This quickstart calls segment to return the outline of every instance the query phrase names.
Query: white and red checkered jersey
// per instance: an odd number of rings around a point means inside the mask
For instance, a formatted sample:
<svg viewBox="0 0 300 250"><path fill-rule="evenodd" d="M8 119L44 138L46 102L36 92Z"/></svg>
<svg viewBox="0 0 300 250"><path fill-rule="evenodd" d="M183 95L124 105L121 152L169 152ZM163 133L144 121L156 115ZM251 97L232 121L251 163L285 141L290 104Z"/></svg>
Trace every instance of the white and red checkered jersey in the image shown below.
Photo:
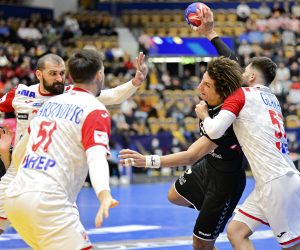
<svg viewBox="0 0 300 250"><path fill-rule="evenodd" d="M84 182L88 171L88 167L86 155L86 150L96 145L100 145L106 148L108 155L109 153L110 117L104 105L99 102L92 94L78 88L73 89L61 95L56 96L50 99L41 107L36 116L30 124L30 137L27 146L26 155L20 167L16 177L11 184L7 192L8 196L14 196L26 192L39 190L45 192L54 193L52 192L66 193L72 203L75 201L76 197Z"/></svg>
<svg viewBox="0 0 300 250"><path fill-rule="evenodd" d="M15 112L17 120L15 140L14 145L18 142L28 127L30 122L45 101L49 99L53 95L49 94L42 94L40 91L40 85L38 84L27 86L23 84L19 84L16 88L13 89L5 95L0 99L0 111L7 113L8 112Z"/></svg>
<svg viewBox="0 0 300 250"><path fill-rule="evenodd" d="M225 100L222 110L226 110L231 112L237 117L233 124L234 130L244 153L248 160L254 177L257 183L264 183L281 176L289 172L298 172L288 154L288 147L281 108L278 100L268 87L260 85L252 87L247 87L241 88Z"/></svg>

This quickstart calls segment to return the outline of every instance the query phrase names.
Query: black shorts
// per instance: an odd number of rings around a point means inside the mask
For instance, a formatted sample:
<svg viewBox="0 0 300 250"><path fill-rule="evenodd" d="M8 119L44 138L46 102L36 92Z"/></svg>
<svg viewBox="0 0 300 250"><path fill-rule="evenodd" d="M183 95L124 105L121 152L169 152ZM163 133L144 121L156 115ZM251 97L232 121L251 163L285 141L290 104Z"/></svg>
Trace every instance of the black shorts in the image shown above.
<svg viewBox="0 0 300 250"><path fill-rule="evenodd" d="M244 190L246 182L246 178L244 170L242 168L238 173L232 174L227 174L221 173L209 167L205 159L203 159L190 169L186 170L184 174L180 177L179 177L175 183L175 188L178 193L187 200L200 212L194 227L194 235L200 239L213 240L217 238L219 234L223 231L227 222L231 216Z"/></svg>

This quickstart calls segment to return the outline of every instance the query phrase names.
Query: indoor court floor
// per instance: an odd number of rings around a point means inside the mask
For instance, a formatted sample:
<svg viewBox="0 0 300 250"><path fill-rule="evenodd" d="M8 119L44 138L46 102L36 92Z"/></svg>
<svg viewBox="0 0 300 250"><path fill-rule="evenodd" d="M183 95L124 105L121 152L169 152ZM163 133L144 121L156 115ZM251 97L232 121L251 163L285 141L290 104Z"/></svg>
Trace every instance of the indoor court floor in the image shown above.
<svg viewBox="0 0 300 250"><path fill-rule="evenodd" d="M169 188L172 183L149 183L147 184L135 184L119 186L112 186L112 194L121 204L117 207L110 210L110 215L101 228L95 228L94 220L98 207L98 202L92 188L83 188L79 195L77 203L80 211L81 219L96 250L108 250L145 249L152 250L156 249L161 250L183 250L192 249L192 234L194 222L197 216L197 210L176 206L169 203L166 197ZM256 250L278 250L280 249L273 236L273 234L268 227L262 227L252 237ZM0 236L0 249L30 249L20 238L13 229L9 229L6 233ZM224 232L219 237L216 245L219 250L227 250L232 249ZM254 186L254 180L249 176L247 180L247 185L240 203L245 199Z"/></svg>

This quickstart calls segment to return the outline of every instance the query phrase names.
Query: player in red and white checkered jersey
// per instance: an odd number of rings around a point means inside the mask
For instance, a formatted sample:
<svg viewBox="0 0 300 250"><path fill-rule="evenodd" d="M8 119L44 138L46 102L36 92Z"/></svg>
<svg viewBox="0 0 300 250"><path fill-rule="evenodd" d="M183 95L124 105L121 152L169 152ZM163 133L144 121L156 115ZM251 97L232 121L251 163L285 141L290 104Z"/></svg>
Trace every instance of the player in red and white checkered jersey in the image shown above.
<svg viewBox="0 0 300 250"><path fill-rule="evenodd" d="M28 86L20 84L0 99L0 111L5 112L15 112L17 119L16 135L14 144L16 145L28 127L30 122L42 105L46 101L51 97L69 90L73 87L71 86L64 87L66 67L62 58L54 54L47 54L39 59L37 65L36 75L40 83L34 85ZM147 73L147 68L144 62L145 54L140 53L136 61L137 69L135 77L130 81L115 88L102 90L101 95L96 98L105 105L119 104L134 94L138 88L145 80ZM10 224L6 217L3 208L5 190L16 174L15 167L11 164L6 173L1 179L0 184L0 234L3 233Z"/></svg>
<svg viewBox="0 0 300 250"><path fill-rule="evenodd" d="M219 138L232 123L236 135L244 153L248 160L256 183L254 190L240 208L228 227L228 235L234 249L254 249L249 237L260 224L269 225L281 247L289 249L300 249L300 174L288 154L288 146L280 104L276 97L267 86L272 82L276 74L276 65L267 57L256 57L251 59L249 64L246 68L244 75L245 81L249 87L244 87L239 89L225 100L222 109L217 116L212 119L208 116L206 103L201 102L196 109L198 117L204 120L204 129L211 138Z"/></svg>
<svg viewBox="0 0 300 250"><path fill-rule="evenodd" d="M20 166L16 176L7 189L4 207L6 213L13 226L25 241L34 249L93 249L91 244L76 212L73 211L73 205L89 171L93 187L101 204L95 219L96 226L100 226L104 218L108 218L109 208L116 206L118 202L111 197L109 183L109 166L106 158L109 153L110 116L104 105L94 97L99 95L104 81L104 69L100 56L96 50L83 50L74 54L69 61L69 70L74 82L74 87L66 93L51 98L45 102L31 122L29 130L30 134L24 159Z"/></svg>

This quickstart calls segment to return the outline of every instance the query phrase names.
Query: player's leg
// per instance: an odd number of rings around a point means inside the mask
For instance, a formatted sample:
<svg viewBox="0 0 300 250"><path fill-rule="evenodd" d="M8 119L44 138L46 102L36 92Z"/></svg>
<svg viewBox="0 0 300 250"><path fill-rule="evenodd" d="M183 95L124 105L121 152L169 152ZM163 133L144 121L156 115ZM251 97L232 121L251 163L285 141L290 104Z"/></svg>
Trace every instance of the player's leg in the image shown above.
<svg viewBox="0 0 300 250"><path fill-rule="evenodd" d="M168 192L168 200L172 203L176 205L189 207L190 205L191 207L191 203L189 202L178 193L175 188L175 182L170 188Z"/></svg>
<svg viewBox="0 0 300 250"><path fill-rule="evenodd" d="M11 164L7 170L4 176L2 176L0 183L0 235L9 227L10 223L4 211L5 192L7 188L10 183L14 178L16 174L16 172L13 165Z"/></svg>
<svg viewBox="0 0 300 250"><path fill-rule="evenodd" d="M80 220L78 210L74 204L70 203L68 199L65 194L54 194L42 193L39 206L37 207L38 215L38 231L44 233L38 238L41 249L45 250L60 249L92 249L92 245L84 228Z"/></svg>
<svg viewBox="0 0 300 250"><path fill-rule="evenodd" d="M300 239L300 178L299 173L287 173L286 175L282 176L271 181L265 184L264 188L261 192L263 195L260 203L263 204L264 210L269 223L272 230L276 238L282 249L299 249Z"/></svg>
<svg viewBox="0 0 300 250"><path fill-rule="evenodd" d="M36 249L40 249L38 243L36 236L35 223L35 217L36 205L39 201L40 193L38 192L32 192L28 193L25 193L21 195L13 197L7 197L5 200L4 208L8 218L9 218L12 223L13 227L14 227L21 237L31 248Z"/></svg>
<svg viewBox="0 0 300 250"><path fill-rule="evenodd" d="M194 249L213 249L215 241L219 235L223 231L237 204L244 190L246 179L244 171L234 174L223 174L212 169L208 169L207 177L209 181L202 206L193 230L194 238L193 236Z"/></svg>
<svg viewBox="0 0 300 250"><path fill-rule="evenodd" d="M28 245L35 249L51 250L56 249L92 249L92 246L85 231L85 230L80 221L77 209L74 205L70 203L64 194L50 194L42 192L27 192L16 197L6 198L5 205L5 211L13 226Z"/></svg>
<svg viewBox="0 0 300 250"><path fill-rule="evenodd" d="M268 225L267 220L263 214L262 210L257 206L256 191L255 189L248 197L241 207L237 211L233 219L229 224L227 230L227 235L230 242L234 250L251 250L255 248L249 238L258 226L262 224Z"/></svg>
<svg viewBox="0 0 300 250"><path fill-rule="evenodd" d="M193 236L193 250L212 250L217 249L214 246L216 240L210 240L212 241L204 240L199 238L194 235Z"/></svg>
<svg viewBox="0 0 300 250"><path fill-rule="evenodd" d="M200 163L195 165L191 169L187 169L182 176L180 176L170 188L168 195L168 200L172 203L177 205L195 208L199 211L201 207L204 198L204 194L206 186L206 177L205 179L206 169L200 165L203 163Z"/></svg>
<svg viewBox="0 0 300 250"><path fill-rule="evenodd" d="M238 250L253 250L255 249L250 239L249 238L252 234L253 233L250 229L245 223L234 220L233 220L229 223L227 231L228 240L229 239L233 249Z"/></svg>

